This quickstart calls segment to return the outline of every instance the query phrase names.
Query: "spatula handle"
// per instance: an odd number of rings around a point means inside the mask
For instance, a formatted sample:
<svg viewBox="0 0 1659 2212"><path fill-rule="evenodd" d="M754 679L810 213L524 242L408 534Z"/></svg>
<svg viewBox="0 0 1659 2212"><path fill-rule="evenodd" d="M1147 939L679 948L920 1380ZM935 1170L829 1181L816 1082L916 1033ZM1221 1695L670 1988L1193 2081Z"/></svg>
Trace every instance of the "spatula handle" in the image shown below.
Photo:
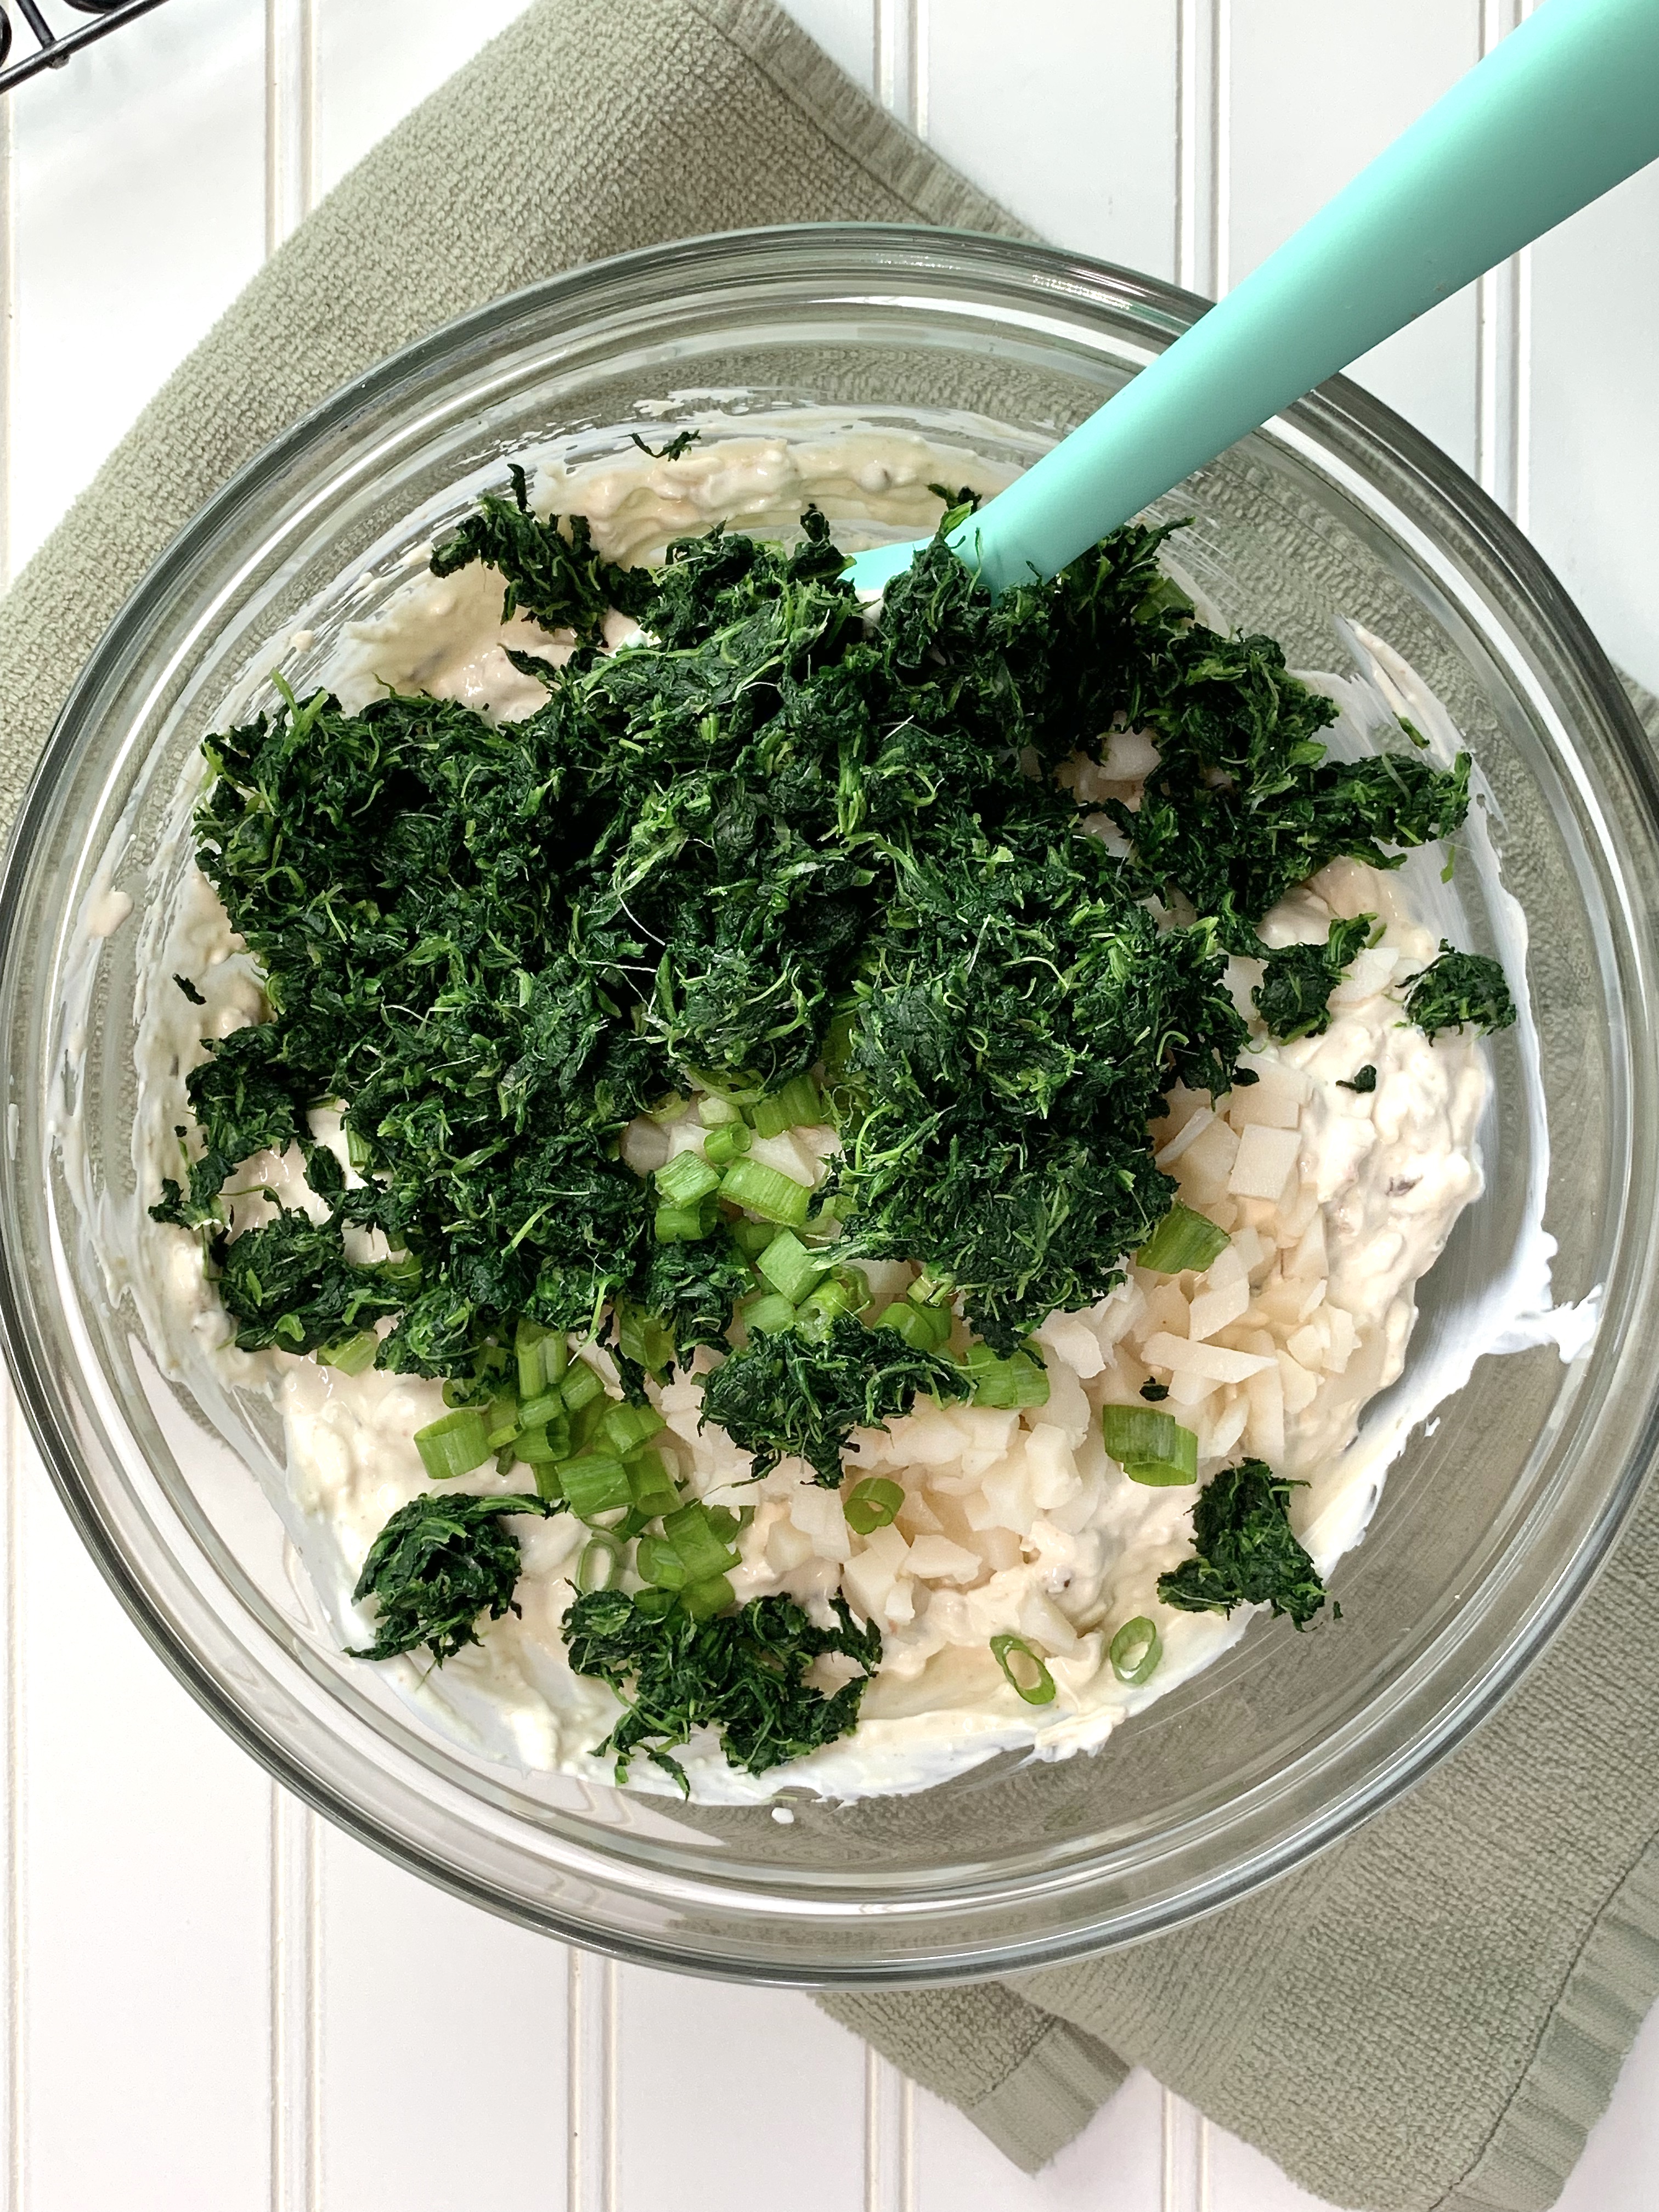
<svg viewBox="0 0 1659 2212"><path fill-rule="evenodd" d="M994 590L1058 568L1296 398L1659 155L1659 0L1547 0L1292 237L1102 409L955 534L958 549Z"/></svg>

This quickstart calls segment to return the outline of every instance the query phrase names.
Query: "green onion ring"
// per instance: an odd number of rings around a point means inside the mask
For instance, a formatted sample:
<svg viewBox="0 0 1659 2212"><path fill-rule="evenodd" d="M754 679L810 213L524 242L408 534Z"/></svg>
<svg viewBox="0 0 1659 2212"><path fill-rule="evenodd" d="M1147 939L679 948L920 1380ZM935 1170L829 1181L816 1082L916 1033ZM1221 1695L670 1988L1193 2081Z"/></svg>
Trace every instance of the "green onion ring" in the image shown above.
<svg viewBox="0 0 1659 2212"><path fill-rule="evenodd" d="M1123 1683L1135 1686L1147 1680L1159 1664L1163 1653L1162 1639L1156 1623L1147 1616L1138 1616L1124 1623L1111 1638L1108 1654L1114 1674Z"/></svg>
<svg viewBox="0 0 1659 2212"><path fill-rule="evenodd" d="M1008 1632L990 1638L990 1650L1011 1686L1025 1703L1037 1706L1051 1703L1056 1696L1056 1686L1042 1656L1024 1638ZM1017 1679L1010 1658L1017 1652L1036 1669L1036 1678L1028 1687Z"/></svg>
<svg viewBox="0 0 1659 2212"><path fill-rule="evenodd" d="M620 1577L623 1565L623 1547L615 1538L603 1533L595 1533L583 1548L577 1565L575 1580L578 1591L582 1594L612 1588Z"/></svg>

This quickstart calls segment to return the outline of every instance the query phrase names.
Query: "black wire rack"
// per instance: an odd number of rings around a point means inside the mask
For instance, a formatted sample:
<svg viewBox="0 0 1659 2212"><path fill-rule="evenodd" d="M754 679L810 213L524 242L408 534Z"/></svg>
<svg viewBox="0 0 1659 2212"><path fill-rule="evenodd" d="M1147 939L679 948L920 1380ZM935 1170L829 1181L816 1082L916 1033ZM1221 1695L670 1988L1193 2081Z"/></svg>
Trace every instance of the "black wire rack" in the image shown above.
<svg viewBox="0 0 1659 2212"><path fill-rule="evenodd" d="M164 0L65 0L65 4L88 21L72 23L61 31L54 29L43 11L42 0L0 0L0 94L45 69L63 67L75 52L162 4ZM10 57L15 37L14 14L36 41L33 50L12 61Z"/></svg>

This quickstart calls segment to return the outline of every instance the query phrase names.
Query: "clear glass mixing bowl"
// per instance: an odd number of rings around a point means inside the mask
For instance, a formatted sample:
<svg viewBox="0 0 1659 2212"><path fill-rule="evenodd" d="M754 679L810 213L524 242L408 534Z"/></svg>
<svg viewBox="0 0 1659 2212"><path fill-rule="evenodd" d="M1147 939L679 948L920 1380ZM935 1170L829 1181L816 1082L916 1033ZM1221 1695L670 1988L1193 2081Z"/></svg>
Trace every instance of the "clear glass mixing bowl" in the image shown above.
<svg viewBox="0 0 1659 2212"><path fill-rule="evenodd" d="M644 252L556 279L459 321L352 385L258 457L186 529L116 618L66 706L21 817L0 890L0 989L10 1115L0 1184L0 1313L27 1413L75 1522L142 1629L206 1706L289 1787L402 1863L501 1913L616 1953L715 1974L813 1983L935 1979L1028 1966L1139 1937L1219 1905L1304 1857L1397 1794L1493 1706L1582 1591L1625 1516L1653 1449L1655 1200L1655 1040L1656 781L1642 737L1607 661L1534 551L1449 461L1364 392L1334 382L1184 486L1167 507L1196 518L1180 557L1228 618L1278 635L1295 666L1342 668L1339 617L1388 639L1438 696L1492 779L1507 880L1527 912L1538 1060L1500 1039L1486 1192L1426 1284L1413 1362L1432 1357L1456 1315L1510 1265L1541 1188L1559 1301L1600 1296L1594 1340L1570 1366L1550 1347L1486 1360L1396 1464L1367 1541L1338 1571L1344 1622L1310 1637L1268 1623L1091 1756L1046 1765L1006 1757L921 1796L845 1805L706 1811L518 1770L469 1752L349 1659L294 1563L272 1425L246 1413L228 1437L155 1367L120 1280L106 1280L74 1178L106 1221L132 1203L134 926L88 945L88 902L112 887L141 898L185 764L232 691L257 677L301 617L319 635L377 607L409 573L404 556L526 447L610 451L648 415L669 425L717 395L757 421L810 401L1027 462L1188 325L1202 303L1152 282L1056 252L928 231L830 228L744 234ZM1491 933L1474 884L1464 892L1477 942ZM1537 1089L1557 1143L1538 1142Z"/></svg>

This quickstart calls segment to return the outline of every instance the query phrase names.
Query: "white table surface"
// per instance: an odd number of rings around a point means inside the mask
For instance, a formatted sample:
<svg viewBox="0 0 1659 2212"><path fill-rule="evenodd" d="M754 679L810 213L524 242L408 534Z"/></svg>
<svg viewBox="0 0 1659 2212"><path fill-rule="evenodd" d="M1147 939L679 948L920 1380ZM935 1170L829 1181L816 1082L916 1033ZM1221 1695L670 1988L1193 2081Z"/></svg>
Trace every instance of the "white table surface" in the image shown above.
<svg viewBox="0 0 1659 2212"><path fill-rule="evenodd" d="M1264 2160L1139 2075L1041 2178L1019 2177L952 2111L907 2085L796 1994L734 1990L583 1958L450 1900L315 1820L219 1733L147 1650L84 1555L7 1402L0 1651L7 1814L0 1835L0 1939L9 2001L0 2014L0 2212L692 2212L776 2203L805 2212L1279 2212L1314 2204ZM320 191L523 3L507 0L169 0L168 6L0 103L0 574L21 564L149 396ZM793 14L894 110L1036 227L1059 240L1215 292L1240 276L1512 22L1522 0L789 0ZM1616 658L1659 687L1659 173L1636 181L1361 365L1359 374L1476 473L1530 530ZM1562 2202L1567 2212L1631 2212L1659 2203L1659 2024L1651 2021Z"/></svg>

